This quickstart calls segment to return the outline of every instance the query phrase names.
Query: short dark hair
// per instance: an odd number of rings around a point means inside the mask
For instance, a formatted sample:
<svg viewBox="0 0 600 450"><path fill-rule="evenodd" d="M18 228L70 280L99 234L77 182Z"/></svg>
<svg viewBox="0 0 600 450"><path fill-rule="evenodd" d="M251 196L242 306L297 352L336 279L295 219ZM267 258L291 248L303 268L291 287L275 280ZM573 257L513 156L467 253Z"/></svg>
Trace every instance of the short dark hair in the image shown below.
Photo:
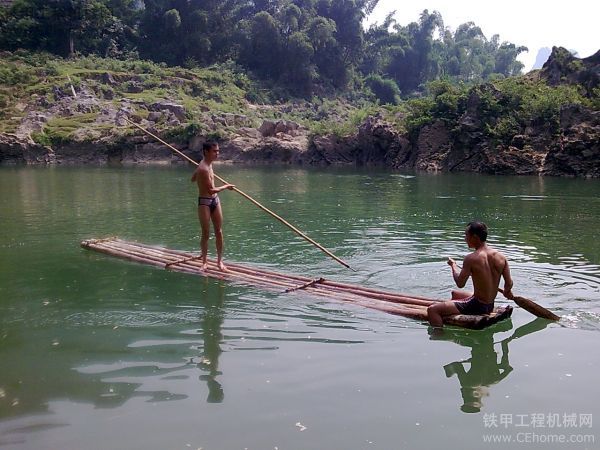
<svg viewBox="0 0 600 450"><path fill-rule="evenodd" d="M478 236L482 242L486 241L488 234L488 229L486 224L482 222L478 221L471 221L467 227L467 231L469 234Z"/></svg>
<svg viewBox="0 0 600 450"><path fill-rule="evenodd" d="M207 141L203 143L202 148L203 153L209 150L210 150L218 145L216 141L214 141L210 140L212 141Z"/></svg>

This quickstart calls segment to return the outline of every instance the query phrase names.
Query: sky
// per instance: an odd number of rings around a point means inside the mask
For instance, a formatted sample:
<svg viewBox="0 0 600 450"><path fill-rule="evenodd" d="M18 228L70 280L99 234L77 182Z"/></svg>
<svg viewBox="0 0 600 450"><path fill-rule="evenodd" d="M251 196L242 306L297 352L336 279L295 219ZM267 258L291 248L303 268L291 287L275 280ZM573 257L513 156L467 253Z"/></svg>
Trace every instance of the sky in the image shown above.
<svg viewBox="0 0 600 450"><path fill-rule="evenodd" d="M484 35L489 39L495 34L499 34L501 40L528 47L529 52L521 54L518 59L525 65L524 72L530 70L534 63L538 50L543 47L561 46L578 52L579 57L590 56L600 49L600 1L588 0L497 0L493 1L479 0L381 0L367 21L367 24L377 22L381 23L389 12L396 10L395 18L399 24L404 25L418 20L420 14L425 8L431 12L436 10L441 13L445 26L455 30L461 24L471 21L481 28Z"/></svg>

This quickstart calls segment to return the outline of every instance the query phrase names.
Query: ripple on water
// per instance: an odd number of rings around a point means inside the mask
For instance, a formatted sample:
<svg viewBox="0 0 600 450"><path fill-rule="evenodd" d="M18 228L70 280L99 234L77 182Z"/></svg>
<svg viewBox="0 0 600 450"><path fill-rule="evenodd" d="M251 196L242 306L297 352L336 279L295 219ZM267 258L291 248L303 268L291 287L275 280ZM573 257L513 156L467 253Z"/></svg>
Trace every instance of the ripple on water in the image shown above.
<svg viewBox="0 0 600 450"><path fill-rule="evenodd" d="M564 327L569 328L579 329L591 331L600 331L600 313L594 312L587 312L583 311L581 312L577 312L561 315L561 320L560 318L559 324Z"/></svg>
<svg viewBox="0 0 600 450"><path fill-rule="evenodd" d="M77 312L65 316L63 320L69 324L80 326L104 326L137 327L148 327L186 323L198 321L199 313L198 309L195 308L178 311L152 311L120 310Z"/></svg>

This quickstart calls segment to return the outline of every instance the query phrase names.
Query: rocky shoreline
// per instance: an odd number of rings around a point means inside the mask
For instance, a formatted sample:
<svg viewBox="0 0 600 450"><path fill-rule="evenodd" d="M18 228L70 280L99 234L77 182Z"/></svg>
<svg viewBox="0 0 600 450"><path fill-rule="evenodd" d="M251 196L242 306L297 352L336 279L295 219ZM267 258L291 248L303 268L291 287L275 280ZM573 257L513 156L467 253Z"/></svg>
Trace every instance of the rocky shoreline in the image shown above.
<svg viewBox="0 0 600 450"><path fill-rule="evenodd" d="M554 176L600 177L600 112L588 110L578 105L564 107L560 116L560 135L556 138L533 128L528 135L516 135L509 146L490 147L470 118L465 117L458 133L441 121L424 126L413 141L406 135L395 130L393 126L378 116L368 117L355 133L347 137L327 136L309 136L308 130L293 122L266 120L259 128L241 127L233 138L221 142L221 159L232 163L285 164L312 166L371 166L395 169L441 172L475 172L491 174L546 175ZM115 139L103 137L94 142L88 140L67 142L51 147L35 143L30 136L11 134L0 134L0 164L175 164L181 162L180 158L163 145L144 135L121 136ZM196 161L201 158L201 146L206 138L198 136L177 147ZM142 126L152 125L140 121Z"/></svg>
<svg viewBox="0 0 600 450"><path fill-rule="evenodd" d="M463 114L453 122L438 119L419 128L417 133L402 133L380 114L370 115L348 136L310 134L308 129L291 120L263 119L259 126L243 114L211 113L207 110L200 119L208 130L228 129L227 137L220 140L222 160L235 163L285 164L311 166L376 166L400 170L584 177L593 178L600 177L600 111L577 104L562 105L557 131L542 120L534 121L519 134L513 135L509 142L493 142L484 132L486 126L478 112L482 101L477 90L472 90ZM182 162L168 148L142 133L133 134L127 127L127 118L159 135L172 127L180 127L186 123L187 113L183 105L168 101L145 102L141 100L103 98L100 93L81 84L78 93L58 89L54 94L58 100L53 104L44 104L45 99L35 99L28 105L24 105L25 115L15 133L0 133L0 164L172 164ZM77 128L69 139L44 145L31 138L53 117L70 117L87 114L93 117L93 126ZM568 66L557 63L558 58L551 58L538 75L549 83L580 82L576 73L569 73ZM175 146L197 161L201 158L201 145L207 138L205 133L200 133ZM600 74L600 53L584 60L586 70L586 82L597 91ZM115 83L110 74L104 74L106 84ZM495 95L492 85L483 85L491 94Z"/></svg>

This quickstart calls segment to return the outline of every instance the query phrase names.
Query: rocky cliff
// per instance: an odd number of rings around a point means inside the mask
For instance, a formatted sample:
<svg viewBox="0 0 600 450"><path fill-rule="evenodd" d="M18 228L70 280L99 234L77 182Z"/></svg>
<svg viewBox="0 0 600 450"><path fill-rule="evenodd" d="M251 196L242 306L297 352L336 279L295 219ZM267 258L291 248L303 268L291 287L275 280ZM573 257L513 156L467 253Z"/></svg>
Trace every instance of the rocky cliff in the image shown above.
<svg viewBox="0 0 600 450"><path fill-rule="evenodd" d="M178 147L198 161L201 157L201 145L211 133L226 129L226 136L221 138L222 158L231 162L318 165L373 165L405 170L438 171L463 171L500 174L559 175L600 178L600 116L599 105L600 52L589 58L579 60L562 48L554 48L552 54L542 69L529 76L551 85L576 85L590 100L587 105L564 103L555 124L534 116L506 139L492 138L488 130L503 118L488 117L482 112L491 100L501 105L508 102L506 95L490 83L471 88L458 117L438 117L410 132L402 132L380 113L369 116L352 133L344 135L316 135L296 121L255 117L251 119L244 114L212 113L209 108L203 109L200 118L203 129L179 139ZM163 145L140 133L124 132L127 118L168 139L169 128L186 126L190 113L184 105L171 101L148 101L124 97L118 101L106 87L120 82L107 73L95 75L99 84L79 84L77 92L67 85L54 89L55 102L50 103L44 98L34 98L23 106L24 114L15 132L0 134L0 163L52 164L57 163L173 163L182 161ZM58 120L67 121L72 117L80 118L68 139L56 138L49 142L40 142L31 138ZM143 90L143 86L134 80L127 80L129 90Z"/></svg>

